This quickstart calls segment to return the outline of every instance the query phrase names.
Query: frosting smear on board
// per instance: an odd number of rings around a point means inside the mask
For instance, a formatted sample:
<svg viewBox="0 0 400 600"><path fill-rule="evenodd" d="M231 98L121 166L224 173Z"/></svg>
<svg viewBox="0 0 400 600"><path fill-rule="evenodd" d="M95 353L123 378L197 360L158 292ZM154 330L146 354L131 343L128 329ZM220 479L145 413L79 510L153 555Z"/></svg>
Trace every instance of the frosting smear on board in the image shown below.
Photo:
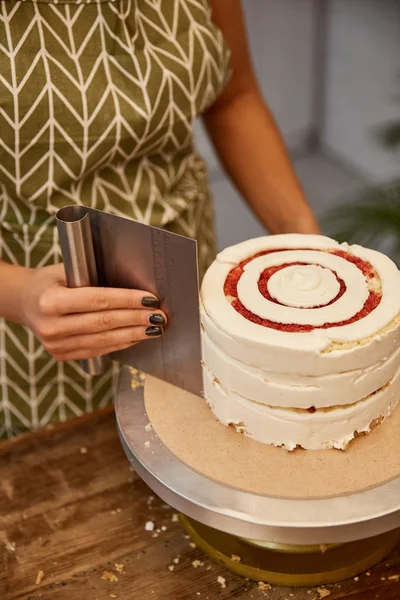
<svg viewBox="0 0 400 600"><path fill-rule="evenodd" d="M308 449L345 448L355 436L367 433L391 414L400 399L400 273L395 264L383 254L354 245L341 244L324 236L287 234L253 239L226 249L220 253L205 275L201 291L201 303L205 396L213 412L221 422L261 442L292 449L298 447Z"/></svg>

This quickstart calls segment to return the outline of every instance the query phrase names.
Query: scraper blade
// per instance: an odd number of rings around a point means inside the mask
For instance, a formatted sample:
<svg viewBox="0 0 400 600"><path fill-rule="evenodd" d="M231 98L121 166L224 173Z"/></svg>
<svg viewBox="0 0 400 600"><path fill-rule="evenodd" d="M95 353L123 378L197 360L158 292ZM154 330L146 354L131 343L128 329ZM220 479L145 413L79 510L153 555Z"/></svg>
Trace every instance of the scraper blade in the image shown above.
<svg viewBox="0 0 400 600"><path fill-rule="evenodd" d="M142 342L125 350L104 358L86 360L83 367L92 374L98 374L104 369L108 360L112 359L134 367L195 394L202 395L201 348L199 306L199 291L196 241L182 236L125 218L82 206L68 206L59 211L56 217L67 281L70 288L91 285L121 288L139 289L153 293L160 299L162 308L168 316L168 323L165 334L159 338Z"/></svg>

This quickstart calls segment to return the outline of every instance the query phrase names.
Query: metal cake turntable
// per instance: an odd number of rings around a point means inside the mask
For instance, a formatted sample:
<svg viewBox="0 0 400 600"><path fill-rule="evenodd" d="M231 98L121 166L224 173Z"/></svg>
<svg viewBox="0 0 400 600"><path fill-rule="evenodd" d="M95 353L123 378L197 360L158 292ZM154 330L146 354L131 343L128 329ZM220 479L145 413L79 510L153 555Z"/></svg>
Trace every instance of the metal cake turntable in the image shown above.
<svg viewBox="0 0 400 600"><path fill-rule="evenodd" d="M206 476L186 464L172 453L149 423L145 398L150 380L132 369L125 366L120 377L116 400L116 414L120 438L127 457L141 478L165 501L182 513L184 524L189 534L204 551L233 570L247 577L280 585L308 585L334 582L360 573L383 559L399 540L400 516L400 475L371 488L344 495L320 498L295 499L263 495L232 487ZM177 389L170 386L165 399L168 404Z"/></svg>

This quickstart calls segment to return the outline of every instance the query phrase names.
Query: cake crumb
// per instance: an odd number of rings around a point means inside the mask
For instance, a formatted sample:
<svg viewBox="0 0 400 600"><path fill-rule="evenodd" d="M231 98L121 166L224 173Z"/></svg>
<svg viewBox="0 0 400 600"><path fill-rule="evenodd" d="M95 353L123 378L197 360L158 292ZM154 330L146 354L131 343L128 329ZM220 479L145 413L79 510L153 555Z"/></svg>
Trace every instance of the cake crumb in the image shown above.
<svg viewBox="0 0 400 600"><path fill-rule="evenodd" d="M161 527L161 531L165 532L167 529L167 528L165 525Z"/></svg>
<svg viewBox="0 0 400 600"><path fill-rule="evenodd" d="M169 565L168 567L169 571L172 571L170 572L174 571L175 568L174 565Z"/></svg>
<svg viewBox="0 0 400 600"><path fill-rule="evenodd" d="M391 575L393 576L389 576L388 579L388 580L392 580L397 581L400 579L400 575Z"/></svg>
<svg viewBox="0 0 400 600"><path fill-rule="evenodd" d="M150 445L150 441L145 441L145 447L149 447Z"/></svg>
<svg viewBox="0 0 400 600"><path fill-rule="evenodd" d="M174 513L171 518L172 522L178 522L179 520L179 515L176 513Z"/></svg>
<svg viewBox="0 0 400 600"><path fill-rule="evenodd" d="M386 577L381 577L381 581L385 581L386 579Z"/></svg>
<svg viewBox="0 0 400 600"><path fill-rule="evenodd" d="M204 566L204 562L203 562L199 560L195 560L192 562L192 566L195 568L199 568L198 567Z"/></svg>
<svg viewBox="0 0 400 600"><path fill-rule="evenodd" d="M367 571L366 574L367 576L371 576L371 572L369 571Z"/></svg>
<svg viewBox="0 0 400 600"><path fill-rule="evenodd" d="M331 595L331 591L328 590L328 589L320 587L317 590L318 593L320 598L325 598Z"/></svg>
<svg viewBox="0 0 400 600"><path fill-rule="evenodd" d="M16 550L16 543L14 542L6 542L5 545L6 550L10 551L11 552L15 552Z"/></svg>
<svg viewBox="0 0 400 600"><path fill-rule="evenodd" d="M259 581L258 584L258 589L262 591L267 591L271 589L271 585L265 582L261 581Z"/></svg>
<svg viewBox="0 0 400 600"><path fill-rule="evenodd" d="M145 431L148 432L150 432L152 429L152 425L153 424L149 423L145 426Z"/></svg>
<svg viewBox="0 0 400 600"><path fill-rule="evenodd" d="M354 576L354 581L358 582L359 581L359 577L357 575L355 578Z"/></svg>
<svg viewBox="0 0 400 600"><path fill-rule="evenodd" d="M105 570L101 576L101 580L109 581L112 582L116 582L118 581L118 577L113 573Z"/></svg>
<svg viewBox="0 0 400 600"><path fill-rule="evenodd" d="M118 596L114 594L110 594L110 598L112 599L116 599L117 597Z"/></svg>
<svg viewBox="0 0 400 600"><path fill-rule="evenodd" d="M86 454L88 453L88 449L85 447L81 447L80 449L80 453L82 454Z"/></svg>
<svg viewBox="0 0 400 600"><path fill-rule="evenodd" d="M115 563L114 566L117 572L117 573L122 574L124 571L125 565L121 563Z"/></svg>
<svg viewBox="0 0 400 600"><path fill-rule="evenodd" d="M243 434L247 432L246 426L243 422L233 423L235 422L231 422L227 425L230 427L236 430L237 433Z"/></svg>
<svg viewBox="0 0 400 600"><path fill-rule="evenodd" d="M37 585L41 585L45 577L45 574L43 570L39 570L37 574L35 584Z"/></svg>
<svg viewBox="0 0 400 600"><path fill-rule="evenodd" d="M320 546L320 550L323 554L324 553L326 552L328 548L327 549L327 545L323 544L321 544Z"/></svg>
<svg viewBox="0 0 400 600"><path fill-rule="evenodd" d="M175 558L174 557L173 562L175 564L179 564L180 558L179 556Z"/></svg>
<svg viewBox="0 0 400 600"><path fill-rule="evenodd" d="M189 545L191 548L196 548L196 544L192 542L190 542Z"/></svg>
<svg viewBox="0 0 400 600"><path fill-rule="evenodd" d="M152 538L157 538L159 534L156 532L154 534L153 532Z"/></svg>
<svg viewBox="0 0 400 600"><path fill-rule="evenodd" d="M154 522L150 521L147 521L145 525L145 530L148 531L154 531L154 526L155 528Z"/></svg>
<svg viewBox="0 0 400 600"><path fill-rule="evenodd" d="M241 562L241 557L237 555L233 554L231 557L231 559L235 562Z"/></svg>
<svg viewBox="0 0 400 600"><path fill-rule="evenodd" d="M220 576L217 577L217 581L221 586L221 588L225 589L226 587L226 579L224 577Z"/></svg>

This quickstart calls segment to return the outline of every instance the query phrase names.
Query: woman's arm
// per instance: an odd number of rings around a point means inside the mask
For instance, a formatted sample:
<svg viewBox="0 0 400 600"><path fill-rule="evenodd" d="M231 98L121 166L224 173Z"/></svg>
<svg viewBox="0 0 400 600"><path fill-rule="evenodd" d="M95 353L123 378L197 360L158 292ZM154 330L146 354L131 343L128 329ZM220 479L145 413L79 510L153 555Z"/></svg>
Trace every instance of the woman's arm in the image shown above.
<svg viewBox="0 0 400 600"><path fill-rule="evenodd" d="M221 30L231 50L233 74L230 81L220 97L204 116L205 124L223 165L238 189L260 220L271 233L321 233L318 225L295 173L276 124L260 93L252 67L247 44L244 22L240 0L210 0L214 21Z"/></svg>
<svg viewBox="0 0 400 600"><path fill-rule="evenodd" d="M23 323L21 308L23 295L26 288L29 284L30 278L34 271L24 267L13 265L0 261L0 316L8 320L19 323Z"/></svg>

